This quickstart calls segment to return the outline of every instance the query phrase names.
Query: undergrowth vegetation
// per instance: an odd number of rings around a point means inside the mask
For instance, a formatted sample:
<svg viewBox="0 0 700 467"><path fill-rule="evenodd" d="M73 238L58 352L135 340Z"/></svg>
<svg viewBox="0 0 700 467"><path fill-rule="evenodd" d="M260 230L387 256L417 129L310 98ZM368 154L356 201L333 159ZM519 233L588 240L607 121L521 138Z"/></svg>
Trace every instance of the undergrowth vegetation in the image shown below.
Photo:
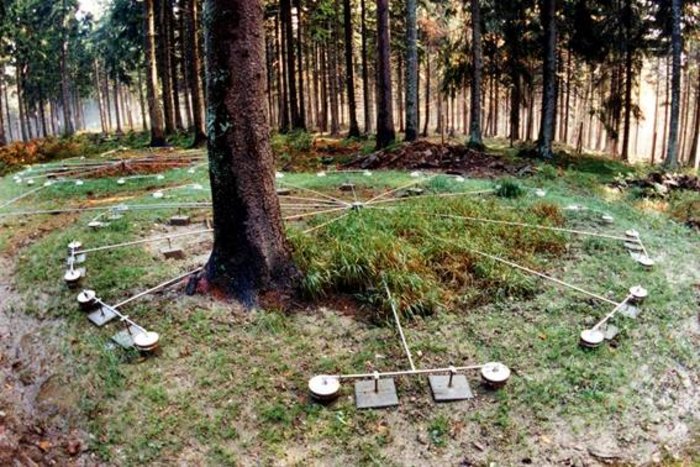
<svg viewBox="0 0 700 467"><path fill-rule="evenodd" d="M561 225L563 217L555 205L539 203L522 210L504 208L496 199L464 196L447 199L437 198L404 202L395 206L367 207L321 229L312 237L300 234L292 234L296 261L304 273L302 292L309 298L326 297L334 293L351 294L371 309L368 316L381 315L390 309L384 283L391 290L400 309L409 314L428 315L442 309L453 309L458 306L483 304L497 298L515 297L520 298L531 296L536 290L535 281L495 261L481 258L476 250L533 267L544 267L544 262L563 253L566 241L561 235L549 231L475 222L466 222L461 218L440 216L465 216L518 221L544 225Z"/></svg>

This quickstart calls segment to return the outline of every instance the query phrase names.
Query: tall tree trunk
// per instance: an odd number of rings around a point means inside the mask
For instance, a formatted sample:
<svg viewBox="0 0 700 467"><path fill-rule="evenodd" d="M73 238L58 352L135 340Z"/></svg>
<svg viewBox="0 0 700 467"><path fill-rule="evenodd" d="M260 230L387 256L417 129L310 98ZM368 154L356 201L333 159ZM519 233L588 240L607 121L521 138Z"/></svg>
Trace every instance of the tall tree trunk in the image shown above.
<svg viewBox="0 0 700 467"><path fill-rule="evenodd" d="M62 30L60 66L61 80L61 94L63 111L64 125L64 130L63 132L65 136L70 136L74 134L74 127L72 119L70 103L69 80L69 71L67 66L68 62L68 50L67 23L69 16L68 14L66 0L62 0Z"/></svg>
<svg viewBox="0 0 700 467"><path fill-rule="evenodd" d="M137 66L137 81L139 96L139 104L141 116L142 128L145 132L148 128L146 113L146 108L144 96L143 91L143 85L142 70L141 66Z"/></svg>
<svg viewBox="0 0 700 467"><path fill-rule="evenodd" d="M302 49L303 39L303 21L301 13L301 0L295 0L296 11L297 15L297 29L296 52L298 76L298 105L299 111L297 128L304 130L306 130L306 114L305 107L304 84L304 70Z"/></svg>
<svg viewBox="0 0 700 467"><path fill-rule="evenodd" d="M624 161L629 161L629 147L631 120L632 104L631 97L632 99L633 71L632 36L632 9L631 0L625 0L625 7L623 11L623 18L625 26L625 79L624 108L623 141L621 157Z"/></svg>
<svg viewBox="0 0 700 467"><path fill-rule="evenodd" d="M671 100L671 109L668 139L667 151L664 165L670 169L675 169L678 164L678 138L681 91L681 58L682 48L681 25L681 6L682 0L672 0L671 4L672 24L671 46L672 54Z"/></svg>
<svg viewBox="0 0 700 467"><path fill-rule="evenodd" d="M361 0L361 50L362 72L363 99L364 129L365 134L371 133L372 127L371 120L370 87L369 82L367 37L368 33L366 25L366 7L365 0Z"/></svg>
<svg viewBox="0 0 700 467"><path fill-rule="evenodd" d="M198 0L186 0L185 17L185 27L187 38L187 52L188 58L187 62L188 68L187 72L192 102L193 126L194 139L192 145L196 147L205 143L206 139L204 123L204 115L201 50L200 37L196 26L200 23L199 5Z"/></svg>
<svg viewBox="0 0 700 467"><path fill-rule="evenodd" d="M0 146L3 146L7 144L7 140L5 132L5 123L3 115L3 96L4 80L0 77ZM4 65L0 69L0 76L4 77ZM8 127L9 125L9 118L8 120Z"/></svg>
<svg viewBox="0 0 700 467"><path fill-rule="evenodd" d="M150 146L157 147L166 145L164 127L164 120L163 109L161 108L160 89L158 78L156 51L155 5L154 4L155 0L145 0L146 12L146 43L145 47L147 72L146 77L147 98L149 111L150 123L150 131L151 135Z"/></svg>
<svg viewBox="0 0 700 467"><path fill-rule="evenodd" d="M428 132L430 117L430 105L431 78L430 55L430 48L428 48L428 53L425 54L426 64L426 77L425 92L424 101L425 107L424 124L422 134L423 138L427 136Z"/></svg>
<svg viewBox="0 0 700 467"><path fill-rule="evenodd" d="M339 95L337 73L338 67L337 63L338 59L337 54L337 47L336 45L338 41L336 23L334 20L332 27L332 36L333 40L327 45L330 49L330 56L327 65L328 65L327 78L329 82L331 121L330 131L331 135L336 136L340 133L338 94Z"/></svg>
<svg viewBox="0 0 700 467"><path fill-rule="evenodd" d="M23 103L24 101L24 96L22 84L21 65L15 67L17 99L18 103L19 123L20 130L21 136L22 141L28 141L28 134L26 122L27 119Z"/></svg>
<svg viewBox="0 0 700 467"><path fill-rule="evenodd" d="M116 124L116 135L122 135L121 119L120 110L119 98L118 85L115 80L113 83L113 99L115 112Z"/></svg>
<svg viewBox="0 0 700 467"><path fill-rule="evenodd" d="M354 78L353 55L353 36L351 3L350 0L344 0L344 26L345 56L346 78L349 114L349 126L348 137L352 138L360 136L356 113L355 89Z"/></svg>
<svg viewBox="0 0 700 467"><path fill-rule="evenodd" d="M698 150L700 135L700 72L698 72L696 85L695 100L695 108L693 128L692 141L689 152L689 166L697 170L698 166L698 162L700 159L698 155Z"/></svg>
<svg viewBox="0 0 700 467"><path fill-rule="evenodd" d="M172 76L171 71L167 22L168 13L166 11L169 6L169 0L155 0L157 8L157 23L155 39L156 47L158 73L162 86L162 92L160 97L163 104L164 114L165 130L166 134L170 134L174 133L176 127L173 103Z"/></svg>
<svg viewBox="0 0 700 467"><path fill-rule="evenodd" d="M213 251L202 273L190 283L189 292L196 290L197 281L203 280L209 288L233 297L249 308L255 307L259 293L275 289L289 289L297 274L291 260L290 249L284 235L279 202L275 189L273 156L269 141L269 130L265 113L263 32L263 5L261 0L205 0L205 36L208 116L210 120L208 142L213 207L214 239Z"/></svg>
<svg viewBox="0 0 700 467"><path fill-rule="evenodd" d="M378 51L377 66L378 70L377 75L378 79L377 88L377 125L376 148L381 149L386 147L395 141L395 134L393 118L392 87L390 57L389 14L388 0L376 0L377 10Z"/></svg>
<svg viewBox="0 0 700 467"><path fill-rule="evenodd" d="M175 21L172 6L168 1L166 12L167 36L167 48L169 67L169 73L171 81L173 104L173 109L175 128L179 131L183 131L184 129L180 101L180 90L177 71L177 56L176 51L177 49L174 30L175 28Z"/></svg>
<svg viewBox="0 0 700 467"><path fill-rule="evenodd" d="M544 52L543 65L543 88L541 121L539 135L537 145L538 156L549 159L553 156L552 149L552 143L554 135L554 131L556 104L556 43L557 39L556 22L556 0L542 0L541 11L543 30L543 48Z"/></svg>
<svg viewBox="0 0 700 467"><path fill-rule="evenodd" d="M470 111L470 132L468 145L479 148L483 147L481 127L481 80L483 55L482 48L481 35L480 0L471 0L472 41L471 51L472 57L472 71L471 88Z"/></svg>
<svg viewBox="0 0 700 467"><path fill-rule="evenodd" d="M284 40L285 49L282 54L286 59L286 68L288 92L288 97L292 129L297 129L304 128L300 121L297 90L296 84L295 59L295 51L293 39L293 35L291 5L291 0L281 0L280 5L281 23Z"/></svg>
<svg viewBox="0 0 700 467"><path fill-rule="evenodd" d="M406 0L406 65L405 88L405 141L412 141L416 139L418 135L418 61L417 38L417 0Z"/></svg>

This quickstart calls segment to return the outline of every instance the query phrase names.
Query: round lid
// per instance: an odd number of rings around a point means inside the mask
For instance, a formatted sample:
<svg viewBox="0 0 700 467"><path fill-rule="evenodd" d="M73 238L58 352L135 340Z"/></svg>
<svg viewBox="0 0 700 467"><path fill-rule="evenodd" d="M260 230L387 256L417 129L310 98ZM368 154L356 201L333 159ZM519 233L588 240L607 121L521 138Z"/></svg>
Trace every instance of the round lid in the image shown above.
<svg viewBox="0 0 700 467"><path fill-rule="evenodd" d="M160 174L159 173L156 177L157 180L163 180L165 178L164 175Z"/></svg>
<svg viewBox="0 0 700 467"><path fill-rule="evenodd" d="M503 364L499 362L490 362L482 366L481 373L482 378L488 382L493 383L502 383L508 380L510 376L511 372L509 368Z"/></svg>
<svg viewBox="0 0 700 467"><path fill-rule="evenodd" d="M629 292L634 298L638 299L642 299L647 297L648 296L648 292L646 289L639 285L630 287Z"/></svg>
<svg viewBox="0 0 700 467"><path fill-rule="evenodd" d="M630 230L626 230L625 233L626 236L635 238L639 237L639 233L637 230L631 229Z"/></svg>
<svg viewBox="0 0 700 467"><path fill-rule="evenodd" d="M323 171L321 171L317 173L317 176L320 177L325 177L326 175L327 174Z"/></svg>
<svg viewBox="0 0 700 467"><path fill-rule="evenodd" d="M92 290L88 289L84 290L78 294L77 299L79 303L88 303L92 301L96 298L96 293Z"/></svg>
<svg viewBox="0 0 700 467"><path fill-rule="evenodd" d="M595 346L599 345L603 342L604 338L604 334L597 329L587 329L582 331L580 335L581 341L585 344L589 346Z"/></svg>
<svg viewBox="0 0 700 467"><path fill-rule="evenodd" d="M29 185L33 185L35 183L33 179L32 181L31 179L27 181L28 186Z"/></svg>
<svg viewBox="0 0 700 467"><path fill-rule="evenodd" d="M64 276L64 280L67 282L74 282L80 279L81 275L79 271L73 269L73 270L67 270Z"/></svg>
<svg viewBox="0 0 700 467"><path fill-rule="evenodd" d="M122 185L126 183L125 179L122 178L117 180L117 184Z"/></svg>
<svg viewBox="0 0 700 467"><path fill-rule="evenodd" d="M98 221L92 221L90 222L89 222L88 226L92 228L97 228L102 226L103 224L102 222Z"/></svg>
<svg viewBox="0 0 700 467"><path fill-rule="evenodd" d="M278 179L284 178L284 173L280 172L276 172L275 177Z"/></svg>
<svg viewBox="0 0 700 467"><path fill-rule="evenodd" d="M81 186L85 183L81 180L76 180L74 185Z"/></svg>
<svg viewBox="0 0 700 467"><path fill-rule="evenodd" d="M152 195L153 197L159 199L164 197L164 193L159 191L152 193Z"/></svg>
<svg viewBox="0 0 700 467"><path fill-rule="evenodd" d="M68 244L68 248L76 250L82 247L82 243L79 241L73 241Z"/></svg>
<svg viewBox="0 0 700 467"><path fill-rule="evenodd" d="M340 382L337 377L326 375L318 375L310 378L308 385L310 392L314 395L320 397L331 397L338 393L340 386Z"/></svg>
<svg viewBox="0 0 700 467"><path fill-rule="evenodd" d="M365 170L363 173L364 176L372 176L372 172L368 170Z"/></svg>
<svg viewBox="0 0 700 467"><path fill-rule="evenodd" d="M603 214L602 219L604 222L612 223L614 220L614 218L612 216L608 215L604 215Z"/></svg>
<svg viewBox="0 0 700 467"><path fill-rule="evenodd" d="M158 343L159 339L159 333L148 331L137 334L134 338L134 346L141 348L150 348L154 346Z"/></svg>
<svg viewBox="0 0 700 467"><path fill-rule="evenodd" d="M637 261L645 267L649 268L655 265L655 261L647 256L643 256Z"/></svg>

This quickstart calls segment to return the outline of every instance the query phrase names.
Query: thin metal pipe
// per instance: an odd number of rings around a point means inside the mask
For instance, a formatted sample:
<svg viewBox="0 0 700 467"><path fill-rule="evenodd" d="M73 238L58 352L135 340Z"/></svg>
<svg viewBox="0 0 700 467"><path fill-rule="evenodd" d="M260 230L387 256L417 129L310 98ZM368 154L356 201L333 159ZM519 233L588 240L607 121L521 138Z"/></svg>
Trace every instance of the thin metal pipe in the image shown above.
<svg viewBox="0 0 700 467"><path fill-rule="evenodd" d="M303 187L295 185L293 185L283 181L278 181L279 184L284 185L291 188L307 191L314 194L330 200L342 205L346 206L351 205L347 201L328 195L318 191Z"/></svg>
<svg viewBox="0 0 700 467"><path fill-rule="evenodd" d="M628 237L605 234L589 231L585 231L549 226L536 225L513 221L500 220L467 216L462 216L427 212L423 211L419 211L418 213L432 216L457 219L477 222L490 223L504 225L508 225L543 230L547 230L559 232L598 237L622 241L629 241Z"/></svg>
<svg viewBox="0 0 700 467"><path fill-rule="evenodd" d="M468 366L426 369L419 369L403 370L383 372L349 374L327 375L331 378L344 379L360 379L371 378L376 376L383 377L389 377L411 375L445 373L449 373L461 371L479 370L485 366L483 365L468 365Z"/></svg>
<svg viewBox="0 0 700 467"><path fill-rule="evenodd" d="M330 213L349 209L346 205L342 207L332 209L313 212L293 215L289 216L283 217L283 220L292 220L299 219L310 216L314 215L318 215L326 213Z"/></svg>
<svg viewBox="0 0 700 467"><path fill-rule="evenodd" d="M600 327L604 324L611 318L632 298L632 294L628 294L623 301L616 305L614 309L609 313L592 328L594 331Z"/></svg>
<svg viewBox="0 0 700 467"><path fill-rule="evenodd" d="M326 226L350 215L350 212L347 212L331 220L325 222L321 224L305 230L301 233L307 234L322 228Z"/></svg>
<svg viewBox="0 0 700 467"><path fill-rule="evenodd" d="M121 243L96 247L88 249L80 249L75 251L76 254L84 254L127 247L141 244L161 241L166 240L170 240L174 238L197 235L205 233L209 233L213 232L213 229L205 229L201 230L193 231L169 235L161 236Z"/></svg>
<svg viewBox="0 0 700 467"><path fill-rule="evenodd" d="M596 299L611 304L616 305L619 303L600 295L586 290L574 285L555 278L524 266L518 264L508 260L473 249L458 245L465 250L507 265L550 281L562 286L573 290ZM447 243L455 244L456 243L439 237L434 237L440 240Z"/></svg>
<svg viewBox="0 0 700 467"><path fill-rule="evenodd" d="M142 297L167 287L187 277L197 273L203 269L203 267L199 267L194 270L187 272L167 281L161 283L153 287L141 292L114 305L113 308L119 308L124 306Z"/></svg>
<svg viewBox="0 0 700 467"><path fill-rule="evenodd" d="M310 198L300 197L289 195L277 195L282 199L288 199L298 201L311 201L319 203L323 203L328 205L330 206L339 204L338 202L327 200L315 198Z"/></svg>
<svg viewBox="0 0 700 467"><path fill-rule="evenodd" d="M433 198L442 198L459 196L472 195L478 195L491 193L495 190L491 189L482 190L466 192L448 193L440 193L434 194L413 196L402 198L395 198L375 201L371 203L368 202L364 204L368 204L371 206L378 204L409 201L418 199Z"/></svg>
<svg viewBox="0 0 700 467"><path fill-rule="evenodd" d="M383 284L389 300L394 318L400 337L403 347L409 361L410 366L412 371L416 371L411 352L406 340L402 327L394 302L393 298L385 280L383 278Z"/></svg>
<svg viewBox="0 0 700 467"><path fill-rule="evenodd" d="M28 210L22 211L0 212L0 218L9 216L24 215L28 216L32 215L55 214L82 212L109 210L123 206L126 208L123 210L148 210L171 209L204 209L211 208L211 203L201 203L194 202L190 203L183 203L177 204L173 203L167 204L153 204L131 205L105 206L97 207L75 208L50 209L42 210Z"/></svg>
<svg viewBox="0 0 700 467"><path fill-rule="evenodd" d="M1 205L0 204L0 209L4 208L33 194L50 186L51 185L42 185L26 192L18 196L7 201Z"/></svg>
<svg viewBox="0 0 700 467"><path fill-rule="evenodd" d="M368 200L365 204L370 204L390 194L410 187L417 184L429 181L437 175L432 175L424 180L421 178L399 187L382 193Z"/></svg>
<svg viewBox="0 0 700 467"><path fill-rule="evenodd" d="M139 325L132 320L127 316L118 311L115 307L109 305L97 297L96 302L108 309L114 313L119 317L121 321L124 321L130 325L135 327L139 329L144 333L148 332L145 328Z"/></svg>

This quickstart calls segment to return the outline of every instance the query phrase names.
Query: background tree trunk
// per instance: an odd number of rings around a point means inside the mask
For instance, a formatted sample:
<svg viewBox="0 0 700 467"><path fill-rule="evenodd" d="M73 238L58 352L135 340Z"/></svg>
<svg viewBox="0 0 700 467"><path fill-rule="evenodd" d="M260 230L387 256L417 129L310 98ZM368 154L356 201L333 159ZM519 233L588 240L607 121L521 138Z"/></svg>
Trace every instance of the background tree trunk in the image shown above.
<svg viewBox="0 0 700 467"><path fill-rule="evenodd" d="M388 0L377 0L378 57L377 61L378 69L377 75L378 79L377 88L377 125L376 148L381 149L391 144L395 141L395 134L393 118L392 99L392 90L390 56L389 17L389 13Z"/></svg>
<svg viewBox="0 0 700 467"><path fill-rule="evenodd" d="M344 0L344 26L346 77L347 92L348 98L349 120L349 125L348 138L359 137L360 133L356 115L355 87L354 80L353 55L353 48L352 44L353 36L351 3L350 0Z"/></svg>
<svg viewBox="0 0 700 467"><path fill-rule="evenodd" d="M190 283L189 291L193 292L198 281L205 283L209 288L235 298L249 308L255 306L260 292L276 289L288 289L296 275L283 228L278 197L275 191L273 154L269 142L269 130L265 111L263 6L261 0L205 0L205 40L207 79L207 104L210 121L208 143L213 206L214 238L213 250L202 274Z"/></svg>
<svg viewBox="0 0 700 467"><path fill-rule="evenodd" d="M537 151L540 157L549 158L553 157L552 146L554 132L556 105L556 72L557 66L556 61L556 0L542 0L541 11L543 30L543 49L544 53L542 70L543 76L543 84L541 118L540 130L537 145Z"/></svg>
<svg viewBox="0 0 700 467"><path fill-rule="evenodd" d="M672 33L671 38L672 60L671 91L671 100L670 119L666 157L664 164L667 168L674 169L678 166L678 138L681 91L681 56L682 48L681 25L681 0L672 0L671 8L672 18Z"/></svg>
<svg viewBox="0 0 700 467"><path fill-rule="evenodd" d="M418 63L417 40L417 0L406 0L406 61L405 94L405 141L412 141L416 139L418 135Z"/></svg>
<svg viewBox="0 0 700 467"><path fill-rule="evenodd" d="M156 53L155 8L154 0L145 0L146 14L146 43L145 47L147 72L146 77L147 99L149 111L151 140L150 139L150 147L166 146L164 127L164 117L160 102L160 88L158 80L158 75Z"/></svg>
<svg viewBox="0 0 700 467"><path fill-rule="evenodd" d="M183 13L185 16L185 27L187 38L186 42L187 44L186 50L188 55L187 68L188 79L192 101L193 129L193 146L199 146L206 142L204 123L202 85L202 74L201 47L199 34L197 29L200 19L198 0L186 0L186 7Z"/></svg>
<svg viewBox="0 0 700 467"><path fill-rule="evenodd" d="M371 107L369 93L370 93L368 63L367 36L368 33L366 25L366 7L365 0L361 0L361 46L362 76L363 95L364 119L364 131L366 135L372 132L371 118Z"/></svg>
<svg viewBox="0 0 700 467"><path fill-rule="evenodd" d="M481 81L483 56L481 38L481 28L480 7L479 0L471 0L472 41L471 51L472 53L472 71L471 88L470 111L470 132L468 145L476 147L483 147L481 128Z"/></svg>

